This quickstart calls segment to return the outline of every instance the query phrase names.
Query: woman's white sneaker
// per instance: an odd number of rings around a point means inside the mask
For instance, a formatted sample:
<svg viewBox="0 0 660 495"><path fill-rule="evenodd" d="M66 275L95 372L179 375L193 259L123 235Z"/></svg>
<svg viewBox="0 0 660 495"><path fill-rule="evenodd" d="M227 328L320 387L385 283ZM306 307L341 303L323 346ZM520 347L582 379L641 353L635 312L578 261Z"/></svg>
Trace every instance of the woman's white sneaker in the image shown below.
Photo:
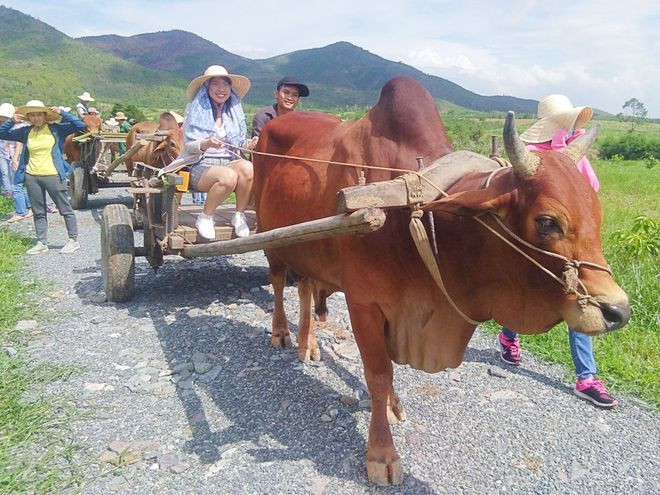
<svg viewBox="0 0 660 495"><path fill-rule="evenodd" d="M80 245L77 241L73 239L69 239L67 243L61 248L60 253L63 254L70 254L80 249Z"/></svg>
<svg viewBox="0 0 660 495"><path fill-rule="evenodd" d="M208 215L202 212L198 216L196 222L196 227L200 235L205 238L209 240L215 240L215 229L214 220L212 215Z"/></svg>
<svg viewBox="0 0 660 495"><path fill-rule="evenodd" d="M237 237L243 238L244 237L248 237L250 234L250 230L246 220L245 214L241 212L235 212L232 218L231 223L234 228L234 231Z"/></svg>
<svg viewBox="0 0 660 495"><path fill-rule="evenodd" d="M47 245L42 243L41 241L38 241L34 246L26 251L26 254L31 255L41 254L49 251L49 249Z"/></svg>

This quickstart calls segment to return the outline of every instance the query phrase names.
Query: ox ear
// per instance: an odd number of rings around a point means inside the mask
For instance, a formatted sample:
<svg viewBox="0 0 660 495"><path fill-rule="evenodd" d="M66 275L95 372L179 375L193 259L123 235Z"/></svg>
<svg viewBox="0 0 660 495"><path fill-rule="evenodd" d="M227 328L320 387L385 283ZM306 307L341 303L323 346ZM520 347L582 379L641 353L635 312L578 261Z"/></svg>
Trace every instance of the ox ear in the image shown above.
<svg viewBox="0 0 660 495"><path fill-rule="evenodd" d="M483 189L462 191L450 195L427 204L422 209L426 211L441 211L452 214L463 216L471 216L489 210L496 211L502 208L509 201L511 192L515 187L508 179L503 177L504 180L499 180L495 181L488 187Z"/></svg>

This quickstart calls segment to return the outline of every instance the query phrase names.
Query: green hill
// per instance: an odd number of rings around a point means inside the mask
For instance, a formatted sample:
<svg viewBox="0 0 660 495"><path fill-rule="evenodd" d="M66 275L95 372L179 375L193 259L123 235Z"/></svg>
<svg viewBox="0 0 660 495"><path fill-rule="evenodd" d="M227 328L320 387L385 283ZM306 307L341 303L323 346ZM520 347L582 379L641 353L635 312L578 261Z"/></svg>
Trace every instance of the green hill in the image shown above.
<svg viewBox="0 0 660 495"><path fill-rule="evenodd" d="M84 42L151 69L168 70L188 80L200 74L208 65L223 64L228 70L248 76L253 85L247 97L248 102L259 104L271 102L275 82L284 75L294 75L310 86L311 94L305 105L324 108L373 105L377 100L381 88L391 77L403 75L415 78L425 85L436 99L444 100L468 109L485 112L513 110L524 113L536 112L537 101L506 96L482 96L467 90L448 80L426 74L406 64L387 60L347 42L339 42L320 48L301 50L261 60L253 60L233 54L198 36L184 31L175 30L124 37L113 35L79 38Z"/></svg>
<svg viewBox="0 0 660 495"><path fill-rule="evenodd" d="M0 58L2 69L0 73L0 91L3 101L10 101L15 104L23 104L30 99L42 99L47 104L73 105L78 101L74 96L85 90L90 91L96 99L105 102L123 102L145 106L166 107L172 105L183 107L185 100L184 90L187 82L177 75L148 69L71 38L42 22L13 9L0 6L0 22L3 26L3 40L0 44Z"/></svg>

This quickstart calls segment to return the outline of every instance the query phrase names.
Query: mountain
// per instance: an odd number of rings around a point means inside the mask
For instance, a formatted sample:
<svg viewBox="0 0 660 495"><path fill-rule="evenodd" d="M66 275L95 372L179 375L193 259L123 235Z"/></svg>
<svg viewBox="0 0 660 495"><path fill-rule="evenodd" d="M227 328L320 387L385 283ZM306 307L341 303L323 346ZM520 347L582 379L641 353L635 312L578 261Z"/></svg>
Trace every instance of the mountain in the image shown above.
<svg viewBox="0 0 660 495"><path fill-rule="evenodd" d="M185 103L185 89L187 82L178 75L146 68L74 39L40 21L11 8L0 6L0 23L3 27L3 40L0 44L0 58L3 67L0 76L0 92L4 101L8 100L17 105L23 104L30 99L42 99L47 104L73 105L77 102L76 95L86 89L101 102L119 102L163 108L170 106L183 107Z"/></svg>
<svg viewBox="0 0 660 495"><path fill-rule="evenodd" d="M536 113L537 101L506 96L481 96L443 78L426 74L406 64L387 60L347 42L338 42L324 47L301 50L265 59L253 60L233 54L198 36L184 31L175 30L124 37L113 35L85 37L78 40L148 68L168 71L189 80L200 74L208 65L223 64L229 71L245 75L252 80L252 88L246 100L252 103L266 104L272 101L272 94L276 81L286 74L294 75L310 86L311 94L308 100L313 106L330 107L355 105L362 106L372 105L377 101L380 90L387 80L400 74L414 78L424 84L435 98L448 101L469 109L480 111L500 111L513 110L526 113Z"/></svg>
<svg viewBox="0 0 660 495"><path fill-rule="evenodd" d="M119 57L144 67L162 71L173 72L188 81L200 74L200 66L202 71L210 65L217 64L219 59L228 66L235 66L249 61L249 59L231 53L208 41L192 33L179 30L143 34L127 37L115 35L92 36L78 38L78 40L111 53Z"/></svg>

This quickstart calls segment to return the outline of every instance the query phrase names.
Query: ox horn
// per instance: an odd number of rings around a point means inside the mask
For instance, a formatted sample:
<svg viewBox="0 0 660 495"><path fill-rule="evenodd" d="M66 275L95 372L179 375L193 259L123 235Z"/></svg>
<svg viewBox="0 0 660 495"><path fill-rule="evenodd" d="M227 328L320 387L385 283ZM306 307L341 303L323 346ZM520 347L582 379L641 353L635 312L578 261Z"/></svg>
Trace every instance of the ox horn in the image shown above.
<svg viewBox="0 0 660 495"><path fill-rule="evenodd" d="M540 157L529 152L520 138L517 131L515 121L515 114L512 110L507 113L503 134L505 149L511 161L511 163L516 173L520 178L525 179L529 178L534 175L540 163Z"/></svg>
<svg viewBox="0 0 660 495"><path fill-rule="evenodd" d="M594 143L601 130L601 125L597 122L591 129L582 136L575 140L564 149L562 153L572 159L575 164L584 156L585 156Z"/></svg>

